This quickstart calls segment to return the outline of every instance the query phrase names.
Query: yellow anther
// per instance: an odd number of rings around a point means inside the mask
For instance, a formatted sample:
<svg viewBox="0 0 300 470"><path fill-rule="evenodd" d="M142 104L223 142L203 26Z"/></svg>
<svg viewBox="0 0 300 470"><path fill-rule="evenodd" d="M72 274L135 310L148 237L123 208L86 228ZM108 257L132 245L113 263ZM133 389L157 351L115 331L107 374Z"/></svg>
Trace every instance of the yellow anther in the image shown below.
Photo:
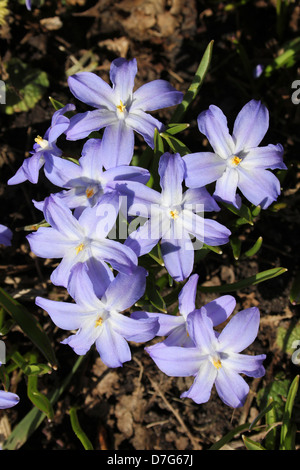
<svg viewBox="0 0 300 470"><path fill-rule="evenodd" d="M95 323L95 327L101 326L103 322L103 320L100 316L96 321Z"/></svg>
<svg viewBox="0 0 300 470"><path fill-rule="evenodd" d="M220 369L222 366L221 361L218 359L213 359L213 365L218 369Z"/></svg>
<svg viewBox="0 0 300 470"><path fill-rule="evenodd" d="M231 159L231 163L236 166L243 160L237 156L235 156Z"/></svg>
<svg viewBox="0 0 300 470"><path fill-rule="evenodd" d="M123 113L126 108L125 104L124 106L123 103L120 99L120 103L117 107L118 110Z"/></svg>
<svg viewBox="0 0 300 470"><path fill-rule="evenodd" d="M48 141L44 139L40 136L37 136L35 139L35 141L40 147L44 149L45 148L48 146Z"/></svg>
<svg viewBox="0 0 300 470"><path fill-rule="evenodd" d="M84 246L84 244L82 243L76 247L76 254L78 255L79 252L83 250Z"/></svg>
<svg viewBox="0 0 300 470"><path fill-rule="evenodd" d="M92 188L87 188L86 191L86 195L88 199L92 197L94 194L94 189Z"/></svg>
<svg viewBox="0 0 300 470"><path fill-rule="evenodd" d="M177 219L179 215L179 212L175 209L176 210L172 210L170 211L170 215L173 219Z"/></svg>

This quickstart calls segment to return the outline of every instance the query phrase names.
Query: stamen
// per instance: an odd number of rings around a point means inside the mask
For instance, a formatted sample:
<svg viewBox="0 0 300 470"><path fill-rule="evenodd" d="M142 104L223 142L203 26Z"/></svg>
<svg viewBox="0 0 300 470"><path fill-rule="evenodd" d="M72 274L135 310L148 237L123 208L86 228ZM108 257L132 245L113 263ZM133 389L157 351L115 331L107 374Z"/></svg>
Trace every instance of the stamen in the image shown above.
<svg viewBox="0 0 300 470"><path fill-rule="evenodd" d="M179 215L179 212L175 209L170 211L170 215L173 219L177 219Z"/></svg>
<svg viewBox="0 0 300 470"><path fill-rule="evenodd" d="M88 199L92 197L94 194L94 189L92 188L87 188L86 191L86 195Z"/></svg>
<svg viewBox="0 0 300 470"><path fill-rule="evenodd" d="M38 136L34 139L37 144L43 149L44 149L48 146L48 142L47 140L42 138L41 136Z"/></svg>
<svg viewBox="0 0 300 470"><path fill-rule="evenodd" d="M243 160L237 156L235 156L231 159L231 163L236 166Z"/></svg>
<svg viewBox="0 0 300 470"><path fill-rule="evenodd" d="M125 111L126 107L127 106L123 105L123 103L120 99L120 104L117 106L116 106L119 111L123 113Z"/></svg>
<svg viewBox="0 0 300 470"><path fill-rule="evenodd" d="M218 369L222 368L222 365L220 359L213 359L213 365Z"/></svg>
<svg viewBox="0 0 300 470"><path fill-rule="evenodd" d="M101 326L103 322L103 320L100 316L96 321L95 323L95 327Z"/></svg>
<svg viewBox="0 0 300 470"><path fill-rule="evenodd" d="M79 252L83 250L84 246L84 244L82 243L76 247L76 254L78 255Z"/></svg>

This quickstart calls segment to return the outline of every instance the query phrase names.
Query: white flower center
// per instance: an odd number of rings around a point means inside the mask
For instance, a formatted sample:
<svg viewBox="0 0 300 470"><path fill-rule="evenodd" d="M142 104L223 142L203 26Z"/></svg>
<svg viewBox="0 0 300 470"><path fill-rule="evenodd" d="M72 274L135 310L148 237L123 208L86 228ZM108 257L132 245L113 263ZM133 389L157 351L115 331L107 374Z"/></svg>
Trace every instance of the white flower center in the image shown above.
<svg viewBox="0 0 300 470"><path fill-rule="evenodd" d="M230 157L227 162L230 167L233 168L237 167L240 163L242 160L243 159L236 155L234 155Z"/></svg>
<svg viewBox="0 0 300 470"><path fill-rule="evenodd" d="M120 119L125 119L125 118L128 113L127 108L126 110L126 105L124 105L122 101L121 99L119 105L116 106L117 112L117 117Z"/></svg>
<svg viewBox="0 0 300 470"><path fill-rule="evenodd" d="M179 213L177 209L174 209L170 210L169 214L171 218L175 220L179 217Z"/></svg>
<svg viewBox="0 0 300 470"><path fill-rule="evenodd" d="M49 142L45 139L41 138L43 137L38 136L35 138L35 142L40 146L40 148L44 150L49 147Z"/></svg>

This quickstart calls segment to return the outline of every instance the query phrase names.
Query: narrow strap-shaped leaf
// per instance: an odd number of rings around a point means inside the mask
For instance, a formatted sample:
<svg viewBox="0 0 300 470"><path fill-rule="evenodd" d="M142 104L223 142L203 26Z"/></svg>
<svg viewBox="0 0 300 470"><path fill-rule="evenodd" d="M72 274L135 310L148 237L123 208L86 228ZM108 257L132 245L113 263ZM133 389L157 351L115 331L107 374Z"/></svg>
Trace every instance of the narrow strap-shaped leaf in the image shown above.
<svg viewBox="0 0 300 470"><path fill-rule="evenodd" d="M52 105L56 111L63 108L65 105L60 102L56 100L50 96L49 99Z"/></svg>
<svg viewBox="0 0 300 470"><path fill-rule="evenodd" d="M268 404L267 408L270 407L266 413L265 416L266 423L268 432L265 438L265 439L264 443L267 450L275 450L276 440L277 430L276 426L272 426L275 424L277 420L276 411L276 407L278 404L278 402L275 402L273 398L271 396L268 401L269 404Z"/></svg>
<svg viewBox="0 0 300 470"><path fill-rule="evenodd" d="M251 439L246 437L247 436L242 436L243 441L245 445L248 450L266 450L260 443L255 441Z"/></svg>
<svg viewBox="0 0 300 470"><path fill-rule="evenodd" d="M241 240L236 236L234 236L230 238L230 244L232 249L233 255L235 260L238 260L240 256L241 250Z"/></svg>
<svg viewBox="0 0 300 470"><path fill-rule="evenodd" d="M185 113L190 105L197 95L201 87L207 72L210 65L212 55L213 45L214 41L211 41L208 45L201 60L192 82L188 89L184 95L182 102L177 106L173 115L170 121L172 123L177 123L181 121Z"/></svg>
<svg viewBox="0 0 300 470"><path fill-rule="evenodd" d="M166 127L164 131L164 133L166 133L170 135L174 135L188 128L191 125L188 123L169 123Z"/></svg>
<svg viewBox="0 0 300 470"><path fill-rule="evenodd" d="M39 391L37 387L38 383L38 377L35 375L28 376L27 391L28 397L35 406L41 411L46 414L48 420L52 421L54 417L54 413L53 408L49 399L43 394Z"/></svg>
<svg viewBox="0 0 300 470"><path fill-rule="evenodd" d="M280 450L293 450L289 448L290 436L290 429L292 425L291 421L293 408L299 385L299 374L294 379L289 389L287 398L283 415L283 421L281 429L280 440Z"/></svg>
<svg viewBox="0 0 300 470"><path fill-rule="evenodd" d="M54 350L48 337L36 319L28 310L9 295L4 289L0 288L0 305L7 311L22 330L42 353L47 360L52 366L56 366L57 362Z"/></svg>
<svg viewBox="0 0 300 470"><path fill-rule="evenodd" d="M93 450L93 446L91 442L83 430L79 422L76 408L72 407L69 412L70 416L70 420L72 428L75 434L78 438L82 444L85 450Z"/></svg>
<svg viewBox="0 0 300 470"><path fill-rule="evenodd" d="M253 218L252 214L250 210L246 205L242 204L240 209L238 209L231 204L223 202L220 203L230 211L236 215L242 220L239 222L236 221L237 225L239 225L242 223L248 223L253 226Z"/></svg>
<svg viewBox="0 0 300 470"><path fill-rule="evenodd" d="M191 153L188 147L181 141L177 138L172 135L163 132L159 135L164 138L174 153L178 153L182 156L186 155L190 153Z"/></svg>
<svg viewBox="0 0 300 470"><path fill-rule="evenodd" d="M258 252L262 245L263 239L260 235L256 241L253 246L244 253L243 256L247 257L251 257L255 255Z"/></svg>
<svg viewBox="0 0 300 470"><path fill-rule="evenodd" d="M250 423L246 423L238 426L229 432L219 440L212 445L208 450L218 450L228 443L237 435L244 431L248 430L250 425Z"/></svg>
<svg viewBox="0 0 300 470"><path fill-rule="evenodd" d="M250 277L234 283L224 285L216 286L199 286L198 289L203 292L215 292L224 293L236 291L268 280L278 276L286 272L288 269L280 267L279 268L275 268L258 273Z"/></svg>
<svg viewBox="0 0 300 470"><path fill-rule="evenodd" d="M162 138L158 130L155 127L154 138L154 149L153 156L150 167L149 172L150 170L150 179L146 185L156 190L160 190L159 177L158 171L159 165L159 161L161 156L164 152L164 143Z"/></svg>

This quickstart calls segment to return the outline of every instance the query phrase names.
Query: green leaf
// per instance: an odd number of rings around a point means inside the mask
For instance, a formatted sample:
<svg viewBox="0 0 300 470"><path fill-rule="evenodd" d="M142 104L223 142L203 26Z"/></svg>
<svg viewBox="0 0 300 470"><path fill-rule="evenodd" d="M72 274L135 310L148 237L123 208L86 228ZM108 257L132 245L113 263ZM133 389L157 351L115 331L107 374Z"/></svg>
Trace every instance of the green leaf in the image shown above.
<svg viewBox="0 0 300 470"><path fill-rule="evenodd" d="M266 413L265 418L268 432L265 438L265 442L264 443L267 450L275 450L276 441L277 433L277 429L274 425L276 422L276 408L279 404L274 401L273 397L269 397L268 402L268 407L266 408L270 407ZM272 407L270 406L273 405Z"/></svg>
<svg viewBox="0 0 300 470"><path fill-rule="evenodd" d="M300 52L300 37L291 40L285 43L281 49L283 52L275 58L271 64L267 65L264 71L264 76L269 77L276 70L283 68L289 68L293 66L296 62Z"/></svg>
<svg viewBox="0 0 300 470"><path fill-rule="evenodd" d="M183 116L192 102L198 94L210 65L212 55L213 45L214 41L211 41L208 45L201 60L193 80L187 91L184 96L182 102L177 106L173 115L170 121L172 123L177 123L181 121Z"/></svg>
<svg viewBox="0 0 300 470"><path fill-rule="evenodd" d="M72 407L69 412L70 414L70 419L72 428L74 432L82 444L85 450L93 450L93 446L89 439L81 427L78 419L76 407Z"/></svg>
<svg viewBox="0 0 300 470"><path fill-rule="evenodd" d="M65 105L58 101L54 99L50 96L49 99L52 105L56 111L63 108Z"/></svg>
<svg viewBox="0 0 300 470"><path fill-rule="evenodd" d="M202 249L197 251L202 251L204 249L209 249L207 250L212 251L217 254L220 255L223 253L222 249L218 246L212 246L204 244L203 243L203 248L200 248Z"/></svg>
<svg viewBox="0 0 300 470"><path fill-rule="evenodd" d="M39 349L50 364L55 367L57 363L56 357L50 341L48 337L36 319L24 306L20 304L7 293L4 289L0 288L0 304L11 316L15 322L19 325L22 330L30 339L35 346Z"/></svg>
<svg viewBox="0 0 300 470"><path fill-rule="evenodd" d="M276 407L273 408L274 413L276 413L276 422L282 420L283 412L283 406L284 402L283 397L287 397L288 392L290 384L290 381L287 379L283 379L284 375L283 373L281 378L278 374L273 381L264 388L261 388L257 394L257 401L260 408L267 406L270 400L274 401L276 403Z"/></svg>
<svg viewBox="0 0 300 470"><path fill-rule="evenodd" d="M250 425L249 423L245 423L238 426L229 432L219 440L212 445L208 450L218 450L228 443L237 435L244 431L248 430Z"/></svg>
<svg viewBox="0 0 300 470"><path fill-rule="evenodd" d="M277 328L276 339L276 343L279 348L285 353L292 355L294 352L296 347L298 347L300 343L300 321L295 321L290 323L287 327L280 326Z"/></svg>
<svg viewBox="0 0 300 470"><path fill-rule="evenodd" d="M283 422L281 428L280 440L280 444L279 449L282 450L293 450L290 448L291 440L291 431L292 421L291 423L293 409L296 396L298 391L299 383L299 374L294 379L289 389L289 390L284 410L283 418Z"/></svg>
<svg viewBox="0 0 300 470"><path fill-rule="evenodd" d="M163 132L159 135L164 138L174 153L178 153L182 156L186 155L190 153L191 153L187 146L177 138L172 135L168 135L168 134Z"/></svg>
<svg viewBox="0 0 300 470"><path fill-rule="evenodd" d="M236 215L240 217L240 221L236 220L237 225L244 224L242 223L247 223L251 225L253 225L253 218L252 214L250 210L246 205L242 204L240 209L238 209L231 204L223 202L220 203L230 211Z"/></svg>
<svg viewBox="0 0 300 470"><path fill-rule="evenodd" d="M280 267L281 268L275 268L258 273L250 277L234 283L225 285L215 286L199 286L198 289L203 292L215 292L224 293L236 291L247 287L261 283L276 277L286 272L288 269Z"/></svg>
<svg viewBox="0 0 300 470"><path fill-rule="evenodd" d="M38 377L35 375L29 375L28 378L27 389L27 393L28 397L35 406L41 411L46 414L48 420L52 421L54 417L54 413L53 408L49 399L43 394L39 391L37 387L38 381Z"/></svg>
<svg viewBox="0 0 300 470"><path fill-rule="evenodd" d="M29 375L35 375L37 376L51 373L52 372L52 368L45 364L29 364L25 366L23 370L24 374Z"/></svg>
<svg viewBox="0 0 300 470"><path fill-rule="evenodd" d="M243 441L245 445L248 450L266 450L261 444L255 441L251 440L251 439L244 436L242 436Z"/></svg>
<svg viewBox="0 0 300 470"><path fill-rule="evenodd" d="M275 403L271 397L269 400L269 401L268 405L256 416L249 427L249 431L253 430L252 429L258 421L260 421L262 417L271 411L276 405L276 401Z"/></svg>
<svg viewBox="0 0 300 470"><path fill-rule="evenodd" d="M18 423L9 436L4 442L2 446L3 450L15 450L21 448L26 442L29 438L38 428L46 417L46 414L41 411L35 406L30 412L26 414L24 418ZM49 397L50 402L52 406L56 403L58 399L72 381L78 369L84 360L85 360L86 356L79 356L72 368L71 372L69 374L63 382L56 388L52 392Z"/></svg>
<svg viewBox="0 0 300 470"><path fill-rule="evenodd" d="M149 300L154 307L164 313L167 313L166 304L164 300L158 291L155 284L155 280L154 277L149 274L147 281L146 290L146 295Z"/></svg>
<svg viewBox="0 0 300 470"><path fill-rule="evenodd" d="M232 249L233 255L235 260L238 260L240 256L241 250L241 241L238 236L232 236L230 239L230 244Z"/></svg>
<svg viewBox="0 0 300 470"><path fill-rule="evenodd" d="M191 124L185 123L169 123L166 127L164 133L165 134L174 135L187 129L190 125Z"/></svg>
<svg viewBox="0 0 300 470"><path fill-rule="evenodd" d="M160 244L158 243L148 254L151 258L155 260L160 266L164 266L164 262L161 253Z"/></svg>
<svg viewBox="0 0 300 470"><path fill-rule="evenodd" d="M158 171L159 165L159 161L161 156L164 152L164 143L162 138L157 128L155 128L154 137L154 150L153 157L151 162L149 172L150 170L151 177L148 185L154 189L158 191L160 187L159 180L159 175Z"/></svg>
<svg viewBox="0 0 300 470"><path fill-rule="evenodd" d="M49 81L46 72L34 68L24 63L19 58L12 58L6 65L6 69L9 76L9 79L7 83L6 103L3 107L5 113L10 115L17 112L27 111L33 108L42 97L49 86Z"/></svg>
<svg viewBox="0 0 300 470"><path fill-rule="evenodd" d="M251 257L255 255L258 252L262 245L263 239L260 235L256 241L253 246L244 253L243 256L247 257Z"/></svg>
<svg viewBox="0 0 300 470"><path fill-rule="evenodd" d="M251 210L253 218L257 217L260 214L261 210L261 206L259 205L257 206L253 206L255 207Z"/></svg>

